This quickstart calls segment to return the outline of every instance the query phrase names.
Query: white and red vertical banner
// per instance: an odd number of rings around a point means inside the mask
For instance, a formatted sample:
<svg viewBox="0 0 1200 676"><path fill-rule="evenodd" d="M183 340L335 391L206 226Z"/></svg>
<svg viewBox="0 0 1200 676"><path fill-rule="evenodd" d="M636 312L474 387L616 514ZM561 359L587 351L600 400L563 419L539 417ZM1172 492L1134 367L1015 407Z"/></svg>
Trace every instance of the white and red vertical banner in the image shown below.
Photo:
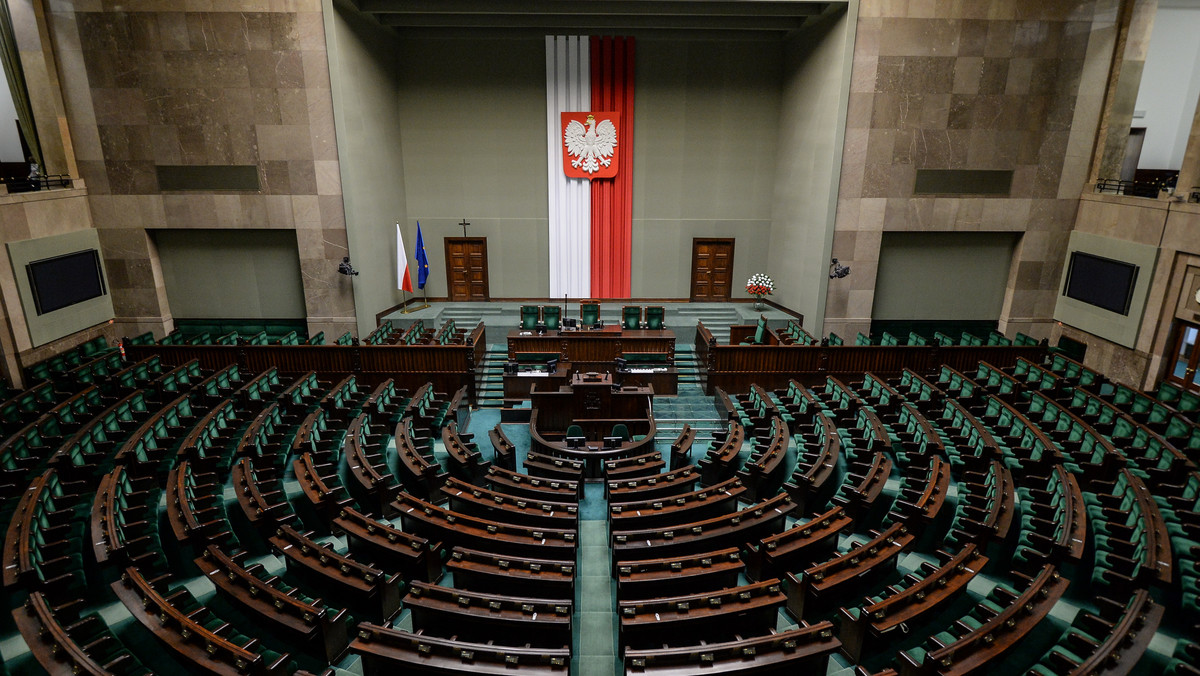
<svg viewBox="0 0 1200 676"><path fill-rule="evenodd" d="M634 38L547 36L547 99L550 242L550 296L629 298L630 292L634 54Z"/></svg>

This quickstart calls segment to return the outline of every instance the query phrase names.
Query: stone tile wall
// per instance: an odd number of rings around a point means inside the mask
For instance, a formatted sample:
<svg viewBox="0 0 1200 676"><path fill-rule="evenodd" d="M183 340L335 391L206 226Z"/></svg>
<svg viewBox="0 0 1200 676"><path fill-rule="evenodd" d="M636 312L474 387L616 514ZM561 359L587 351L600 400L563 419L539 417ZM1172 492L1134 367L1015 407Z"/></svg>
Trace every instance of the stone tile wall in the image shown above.
<svg viewBox="0 0 1200 676"><path fill-rule="evenodd" d="M848 337L869 329L883 231L1003 231L1024 233L1015 253L1002 313L1001 331L1048 335L1059 275L1090 153L1077 147L1092 140L1101 92L1080 83L1108 70L1085 67L1104 57L1096 42L1111 30L1114 14L1096 11L1102 3L1074 0L1038 2L933 0L909 2L862 1L854 53L846 137L832 255L854 270L848 278L829 282L825 329ZM913 188L917 169L1000 169L1015 172L1009 197L914 197Z"/></svg>
<svg viewBox="0 0 1200 676"><path fill-rule="evenodd" d="M80 172L88 184L93 217L113 280L118 325L124 333L170 330L171 316L149 228L279 228L296 230L310 330L336 334L354 328L354 304L349 285L343 284L331 263L347 253L347 238L334 133L332 101L320 0L130 0L51 1L48 22L60 63L63 89ZM155 164L211 165L250 164L258 166L260 192L161 192L157 184Z"/></svg>

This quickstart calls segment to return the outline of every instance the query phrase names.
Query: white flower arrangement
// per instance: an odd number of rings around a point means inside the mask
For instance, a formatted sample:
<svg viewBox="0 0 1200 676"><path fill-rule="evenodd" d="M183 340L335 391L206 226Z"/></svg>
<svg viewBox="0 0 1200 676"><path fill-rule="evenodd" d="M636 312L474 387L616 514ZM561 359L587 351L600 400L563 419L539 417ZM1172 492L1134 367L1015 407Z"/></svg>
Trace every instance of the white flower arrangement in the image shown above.
<svg viewBox="0 0 1200 676"><path fill-rule="evenodd" d="M774 289L774 281L767 275L763 273L756 273L749 278L746 285L746 292L761 300L764 296L772 294Z"/></svg>

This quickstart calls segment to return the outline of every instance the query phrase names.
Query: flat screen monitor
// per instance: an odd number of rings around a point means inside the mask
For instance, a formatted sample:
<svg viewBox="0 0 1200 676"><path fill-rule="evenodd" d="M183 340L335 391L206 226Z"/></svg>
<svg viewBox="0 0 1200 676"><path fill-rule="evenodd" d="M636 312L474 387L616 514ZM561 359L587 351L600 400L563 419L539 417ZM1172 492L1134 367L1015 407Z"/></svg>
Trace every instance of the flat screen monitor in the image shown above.
<svg viewBox="0 0 1200 676"><path fill-rule="evenodd" d="M568 436L566 440L567 447L573 449L582 448L586 443L586 438L581 436Z"/></svg>
<svg viewBox="0 0 1200 676"><path fill-rule="evenodd" d="M546 370L551 373L554 373L557 369L558 363L558 359L551 359L546 364Z"/></svg>
<svg viewBox="0 0 1200 676"><path fill-rule="evenodd" d="M605 436L604 439L604 448L610 449L614 448L618 448L622 442L622 438L617 436Z"/></svg>
<svg viewBox="0 0 1200 676"><path fill-rule="evenodd" d="M1071 255L1063 295L1076 300L1093 305L1117 314L1128 315L1140 266L1079 251L1074 251Z"/></svg>
<svg viewBox="0 0 1200 676"><path fill-rule="evenodd" d="M31 262L25 265L37 314L41 315L105 295L106 291L97 249L89 249Z"/></svg>

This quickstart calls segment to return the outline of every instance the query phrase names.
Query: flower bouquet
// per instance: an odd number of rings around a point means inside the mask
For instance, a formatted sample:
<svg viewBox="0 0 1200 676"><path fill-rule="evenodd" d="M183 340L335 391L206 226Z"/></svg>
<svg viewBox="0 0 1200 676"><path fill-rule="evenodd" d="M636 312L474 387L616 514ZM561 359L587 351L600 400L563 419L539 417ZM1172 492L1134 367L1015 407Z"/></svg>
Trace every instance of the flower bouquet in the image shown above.
<svg viewBox="0 0 1200 676"><path fill-rule="evenodd" d="M764 297L773 293L774 283L770 277L763 273L756 273L749 278L746 285L746 292L756 298L755 309L761 309Z"/></svg>

